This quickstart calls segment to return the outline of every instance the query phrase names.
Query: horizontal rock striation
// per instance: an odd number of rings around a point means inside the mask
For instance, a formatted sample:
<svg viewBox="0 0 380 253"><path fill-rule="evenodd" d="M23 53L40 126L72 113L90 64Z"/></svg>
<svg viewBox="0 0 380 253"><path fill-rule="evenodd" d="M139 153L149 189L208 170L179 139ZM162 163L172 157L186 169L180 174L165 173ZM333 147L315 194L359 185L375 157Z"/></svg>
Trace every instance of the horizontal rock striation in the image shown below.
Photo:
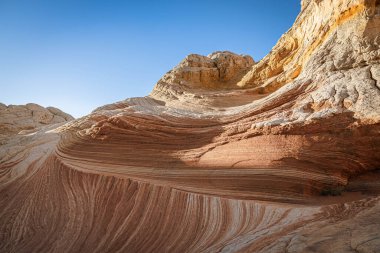
<svg viewBox="0 0 380 253"><path fill-rule="evenodd" d="M160 79L148 97L132 98L98 108L85 117L57 124L50 117L46 124L43 117L6 110L13 122L8 125L13 129L0 148L0 251L9 252L376 252L380 247L379 191L380 143L380 5L378 0L302 1L301 12L292 28L280 38L279 42L265 58L255 64L252 57L225 52L216 52L208 56L190 55ZM29 132L19 132L18 119L47 125Z"/></svg>

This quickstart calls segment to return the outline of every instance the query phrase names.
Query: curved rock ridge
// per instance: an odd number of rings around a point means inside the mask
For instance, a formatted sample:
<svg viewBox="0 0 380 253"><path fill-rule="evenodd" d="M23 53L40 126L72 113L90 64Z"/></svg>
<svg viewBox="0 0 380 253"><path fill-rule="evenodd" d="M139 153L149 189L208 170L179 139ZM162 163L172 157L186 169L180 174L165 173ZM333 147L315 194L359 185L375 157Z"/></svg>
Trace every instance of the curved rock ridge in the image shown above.
<svg viewBox="0 0 380 253"><path fill-rule="evenodd" d="M380 195L380 84L380 2L376 0L303 0L300 13L291 29L283 35L270 53L256 64L251 57L225 51L212 53L208 56L190 55L160 79L149 96L129 99L97 108L90 114L79 119L37 129L31 134L12 135L0 148L0 252L11 252L377 252L380 247Z"/></svg>

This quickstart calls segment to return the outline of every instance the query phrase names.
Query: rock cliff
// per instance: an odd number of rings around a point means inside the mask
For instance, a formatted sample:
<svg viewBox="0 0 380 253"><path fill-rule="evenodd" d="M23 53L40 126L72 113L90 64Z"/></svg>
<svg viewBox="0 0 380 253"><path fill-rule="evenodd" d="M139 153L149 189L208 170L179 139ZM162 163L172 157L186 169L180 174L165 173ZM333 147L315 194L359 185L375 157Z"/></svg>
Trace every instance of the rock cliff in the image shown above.
<svg viewBox="0 0 380 253"><path fill-rule="evenodd" d="M212 53L208 56L190 55L160 79L148 97L132 98L98 108L85 117L62 124L41 129L30 135L15 135L0 146L0 249L5 252L281 252L377 252L380 247L380 186L380 0L303 0L299 15L292 28L282 36L269 54L257 63L250 57L225 51Z"/></svg>

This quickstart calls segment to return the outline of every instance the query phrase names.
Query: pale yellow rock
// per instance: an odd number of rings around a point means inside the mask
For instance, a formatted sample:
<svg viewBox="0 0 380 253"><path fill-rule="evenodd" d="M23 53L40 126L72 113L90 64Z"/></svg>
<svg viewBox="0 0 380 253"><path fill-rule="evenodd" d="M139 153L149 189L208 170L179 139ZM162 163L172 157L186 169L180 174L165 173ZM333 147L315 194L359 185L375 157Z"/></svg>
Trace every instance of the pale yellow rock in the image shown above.
<svg viewBox="0 0 380 253"><path fill-rule="evenodd" d="M183 85L187 85L193 88L211 88L215 89L226 88L232 84L233 86L241 77L254 63L253 59L249 56L243 55L238 55L225 51L223 52L215 52L207 56L208 57L193 54L188 56L176 67L169 73L175 78L173 79Z"/></svg>

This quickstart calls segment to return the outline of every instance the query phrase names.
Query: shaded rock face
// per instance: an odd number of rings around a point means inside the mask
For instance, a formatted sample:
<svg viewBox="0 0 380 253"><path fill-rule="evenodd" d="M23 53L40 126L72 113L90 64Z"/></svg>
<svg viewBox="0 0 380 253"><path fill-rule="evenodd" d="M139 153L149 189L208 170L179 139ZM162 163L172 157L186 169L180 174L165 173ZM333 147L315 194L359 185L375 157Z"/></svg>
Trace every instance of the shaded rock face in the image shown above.
<svg viewBox="0 0 380 253"><path fill-rule="evenodd" d="M280 38L279 42L265 58L256 63L249 57L226 52L217 52L207 56L191 55L160 79L148 97L129 99L98 108L85 117L60 125L41 129L32 135L15 135L0 148L0 215L0 251L11 252L50 251L63 252L377 252L380 247L379 189L380 147L380 61L379 57L380 5L378 0L311 0L302 2L302 9L292 28Z"/></svg>

